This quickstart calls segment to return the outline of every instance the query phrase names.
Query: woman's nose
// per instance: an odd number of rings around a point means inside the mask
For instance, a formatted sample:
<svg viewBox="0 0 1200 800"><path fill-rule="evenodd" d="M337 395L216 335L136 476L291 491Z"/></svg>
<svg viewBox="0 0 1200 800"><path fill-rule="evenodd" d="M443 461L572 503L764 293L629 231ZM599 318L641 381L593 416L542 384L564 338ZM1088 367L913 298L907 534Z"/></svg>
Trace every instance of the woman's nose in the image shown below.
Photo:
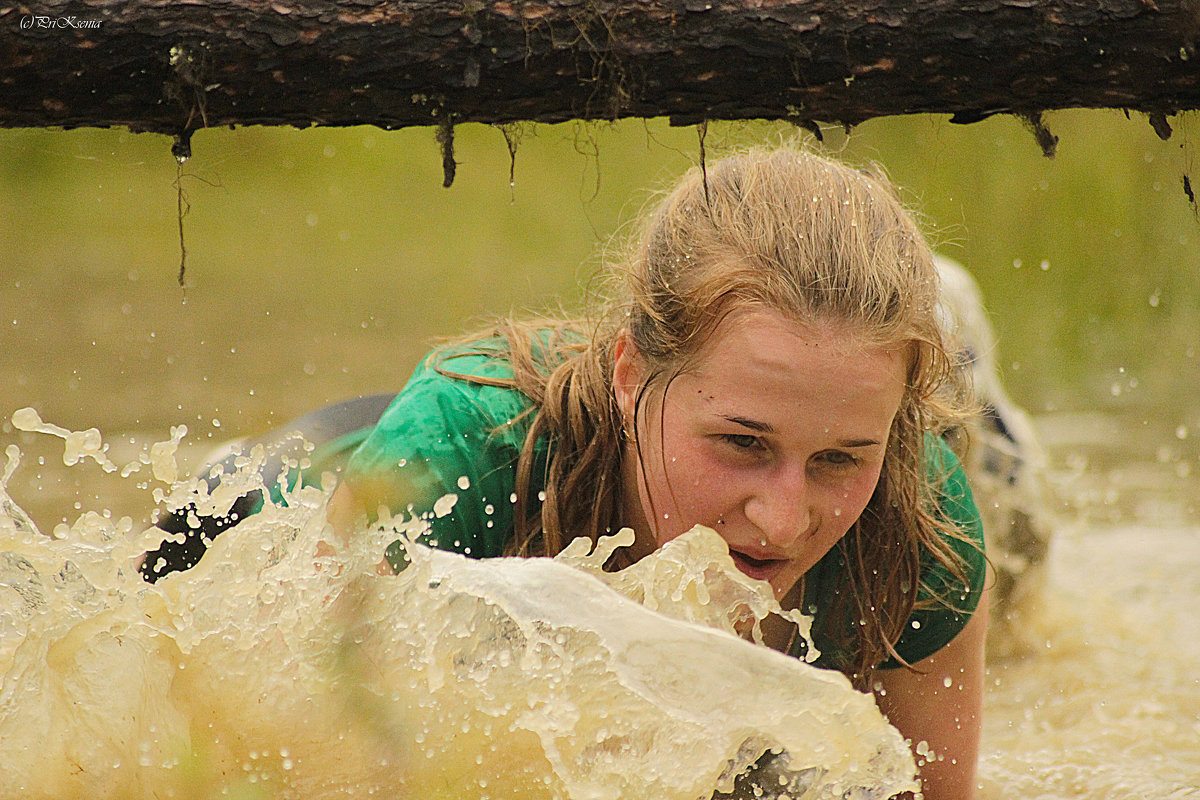
<svg viewBox="0 0 1200 800"><path fill-rule="evenodd" d="M745 504L746 518L761 531L766 544L776 549L783 550L790 548L810 529L813 517L806 481L803 470L781 470L779 475L761 485Z"/></svg>

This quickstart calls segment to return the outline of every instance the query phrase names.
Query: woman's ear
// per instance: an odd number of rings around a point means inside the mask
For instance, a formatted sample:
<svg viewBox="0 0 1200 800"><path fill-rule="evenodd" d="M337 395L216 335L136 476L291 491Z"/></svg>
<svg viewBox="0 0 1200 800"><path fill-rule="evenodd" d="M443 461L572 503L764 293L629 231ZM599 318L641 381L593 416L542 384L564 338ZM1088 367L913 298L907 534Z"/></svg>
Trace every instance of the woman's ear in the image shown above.
<svg viewBox="0 0 1200 800"><path fill-rule="evenodd" d="M618 334L614 347L614 356L612 382L614 395L619 409L627 424L633 424L636 402L645 374L644 361L632 338L629 329L622 329Z"/></svg>

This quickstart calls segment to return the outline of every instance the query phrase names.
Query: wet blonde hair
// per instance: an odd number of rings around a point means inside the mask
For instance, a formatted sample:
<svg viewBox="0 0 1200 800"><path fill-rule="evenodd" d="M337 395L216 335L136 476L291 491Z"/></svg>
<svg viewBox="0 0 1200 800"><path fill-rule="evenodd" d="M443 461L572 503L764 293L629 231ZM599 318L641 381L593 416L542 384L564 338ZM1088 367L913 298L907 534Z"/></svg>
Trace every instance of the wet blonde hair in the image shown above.
<svg viewBox="0 0 1200 800"><path fill-rule="evenodd" d="M937 317L939 285L929 246L888 180L879 171L859 170L796 146L752 149L690 171L644 220L623 261L612 268L610 297L593 321L506 321L495 331L507 340L515 377L510 384L533 399L533 420L519 462L513 554L552 555L577 535L594 539L621 527L624 503L621 464L627 443L612 386L614 344L624 329L646 362L649 376L636 402L639 412L648 389L664 391L691 362L728 312L748 305L773 310L802 324L821 320L843 323L869 343L904 349L908 356L906 388L889 439L879 483L863 514L841 541L849 584L835 599L830 619L855 619L855 641L838 643L853 656L843 668L861 684L874 666L889 656L915 606L923 548L962 578L962 567L944 539L959 533L937 515L924 457L926 432L939 432L956 413L940 389L952 372ZM545 499L539 508L528 503L531 488L544 483ZM537 443L550 444L549 462L534 458ZM545 474L532 475L539 462Z"/></svg>

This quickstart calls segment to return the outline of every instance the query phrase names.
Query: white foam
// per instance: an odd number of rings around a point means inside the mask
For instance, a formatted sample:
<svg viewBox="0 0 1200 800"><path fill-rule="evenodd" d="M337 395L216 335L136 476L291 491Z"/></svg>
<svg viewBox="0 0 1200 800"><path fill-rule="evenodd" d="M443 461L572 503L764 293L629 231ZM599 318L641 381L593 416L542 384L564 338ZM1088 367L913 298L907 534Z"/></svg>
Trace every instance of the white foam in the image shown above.
<svg viewBox="0 0 1200 800"><path fill-rule="evenodd" d="M260 791L267 797L641 798L692 800L735 787L733 778L769 750L787 751L772 764L768 797L787 789L794 798L886 797L914 786L911 754L868 697L854 691L840 674L819 670L739 638L773 609L770 589L737 573L717 534L698 529L631 569L609 576L599 569L607 554L573 546L562 559L473 559L409 544L410 565L398 575L379 574L382 548L410 529L403 519L360 530L347 546L333 537L324 517L328 491L302 486L221 534L197 566L148 585L136 574L136 556L150 545L152 536L127 520L89 512L58 537L43 536L0 489L0 796L29 798L145 798ZM255 452L211 491L196 481L175 485L165 496L218 510L254 481L263 453ZM155 451L155 475L169 476L169 443Z"/></svg>

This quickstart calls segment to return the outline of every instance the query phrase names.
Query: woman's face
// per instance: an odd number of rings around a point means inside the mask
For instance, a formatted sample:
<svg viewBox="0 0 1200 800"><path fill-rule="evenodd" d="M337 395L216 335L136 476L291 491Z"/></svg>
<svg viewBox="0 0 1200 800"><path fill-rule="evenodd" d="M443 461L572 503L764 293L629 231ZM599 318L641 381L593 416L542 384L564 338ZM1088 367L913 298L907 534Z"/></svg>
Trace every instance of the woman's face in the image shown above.
<svg viewBox="0 0 1200 800"><path fill-rule="evenodd" d="M734 311L721 322L689 370L679 375L663 393L660 383L647 392L637 420L636 441L626 448L624 476L629 523L639 532L638 558L700 523L716 530L727 542L736 565L747 575L770 582L779 600L845 534L864 509L878 482L889 434L905 389L906 358L903 351L865 343L844 325L830 322L802 326L769 309ZM626 335L615 352L614 390L625 420L632 421L638 389L648 376L647 364Z"/></svg>

